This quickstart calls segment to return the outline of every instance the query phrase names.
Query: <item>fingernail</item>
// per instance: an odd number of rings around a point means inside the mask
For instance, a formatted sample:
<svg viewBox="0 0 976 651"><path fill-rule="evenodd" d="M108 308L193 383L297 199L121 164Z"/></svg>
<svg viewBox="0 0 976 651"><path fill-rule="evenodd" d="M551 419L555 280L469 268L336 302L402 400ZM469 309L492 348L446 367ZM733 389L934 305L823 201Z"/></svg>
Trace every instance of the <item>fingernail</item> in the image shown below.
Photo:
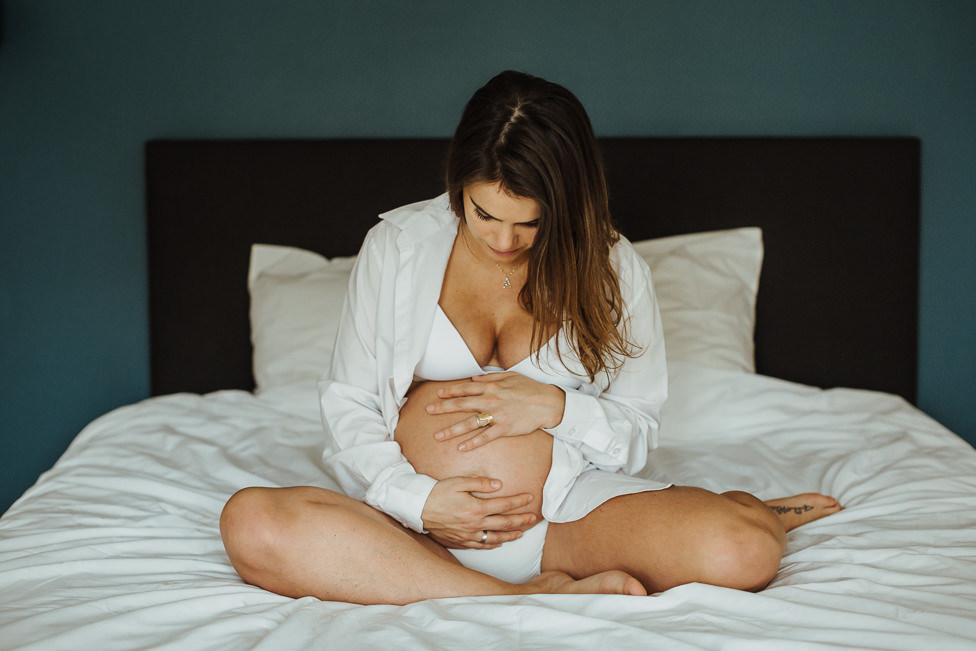
<svg viewBox="0 0 976 651"><path fill-rule="evenodd" d="M466 451L468 448L467 444L466 444L463 443L458 446L459 451Z"/></svg>
<svg viewBox="0 0 976 651"><path fill-rule="evenodd" d="M435 438L439 440L443 440L445 436L446 435L442 432L438 432L434 434Z"/></svg>
<svg viewBox="0 0 976 651"><path fill-rule="evenodd" d="M500 488L501 484L500 481L496 480L492 480L491 483L491 487L494 488Z"/></svg>
<svg viewBox="0 0 976 651"><path fill-rule="evenodd" d="M428 405L426 406L426 410L428 413L432 413L434 410L434 406L432 405Z"/></svg>

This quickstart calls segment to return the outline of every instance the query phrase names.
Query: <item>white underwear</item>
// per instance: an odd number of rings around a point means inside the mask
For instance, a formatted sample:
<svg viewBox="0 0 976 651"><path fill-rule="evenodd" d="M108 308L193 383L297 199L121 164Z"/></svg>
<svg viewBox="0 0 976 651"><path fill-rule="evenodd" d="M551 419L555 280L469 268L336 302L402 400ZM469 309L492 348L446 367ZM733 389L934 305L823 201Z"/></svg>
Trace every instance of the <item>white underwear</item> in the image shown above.
<svg viewBox="0 0 976 651"><path fill-rule="evenodd" d="M463 566L489 575L504 581L517 584L525 583L540 574L542 557L549 521L543 520L522 534L519 539L505 543L493 549L448 549Z"/></svg>

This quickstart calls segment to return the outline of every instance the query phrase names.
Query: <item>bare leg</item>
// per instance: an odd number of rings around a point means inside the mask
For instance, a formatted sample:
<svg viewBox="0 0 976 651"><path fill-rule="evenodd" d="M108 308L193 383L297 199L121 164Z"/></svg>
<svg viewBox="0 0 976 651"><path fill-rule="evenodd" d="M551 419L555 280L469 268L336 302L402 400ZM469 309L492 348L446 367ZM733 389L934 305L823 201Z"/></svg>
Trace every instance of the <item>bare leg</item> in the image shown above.
<svg viewBox="0 0 976 651"><path fill-rule="evenodd" d="M573 576L585 576L612 568L622 570L635 577L652 593L690 582L699 582L747 590L760 590L776 575L785 545L785 528L774 512L751 494L731 492L720 495L702 489L676 486L666 490L621 496L608 501L580 520L568 523L550 523L542 565L543 570L562 570Z"/></svg>
<svg viewBox="0 0 976 651"><path fill-rule="evenodd" d="M367 604L403 604L431 598L482 595L544 593L593 593L646 594L638 582L622 572L605 572L578 582L561 572L549 572L524 585L509 584L461 566L449 552L428 537L409 530L379 511L348 497L321 488L299 487L291 488L249 488L236 493L225 506L220 523L222 538L231 562L245 581L282 595L296 597L311 595L321 599Z"/></svg>

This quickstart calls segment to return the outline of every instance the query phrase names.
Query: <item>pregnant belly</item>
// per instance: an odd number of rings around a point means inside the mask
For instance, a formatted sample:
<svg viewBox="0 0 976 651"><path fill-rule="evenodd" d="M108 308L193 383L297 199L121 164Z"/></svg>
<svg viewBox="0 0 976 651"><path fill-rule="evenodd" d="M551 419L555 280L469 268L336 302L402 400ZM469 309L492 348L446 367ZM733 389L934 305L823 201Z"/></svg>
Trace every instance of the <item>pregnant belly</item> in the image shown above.
<svg viewBox="0 0 976 651"><path fill-rule="evenodd" d="M431 415L426 412L426 406L435 401L439 382L425 382L415 386L408 394L408 400L401 410L395 436L405 456L418 472L439 479L463 476L480 476L501 480L502 488L495 493L485 494L473 493L478 496L504 496L530 492L535 499L517 512L533 512L541 519L542 489L550 469L552 456L552 436L540 430L527 435L512 437L502 437L474 450L461 452L456 448L461 442L477 435L480 431L443 442L435 439L432 433L459 422L471 414L459 413Z"/></svg>

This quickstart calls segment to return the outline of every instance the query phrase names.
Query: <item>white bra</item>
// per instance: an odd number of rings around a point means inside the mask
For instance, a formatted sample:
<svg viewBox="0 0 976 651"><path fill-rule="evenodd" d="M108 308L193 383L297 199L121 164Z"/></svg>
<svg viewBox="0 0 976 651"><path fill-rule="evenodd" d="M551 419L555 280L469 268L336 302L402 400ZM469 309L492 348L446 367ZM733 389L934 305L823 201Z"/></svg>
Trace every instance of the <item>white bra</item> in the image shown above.
<svg viewBox="0 0 976 651"><path fill-rule="evenodd" d="M490 366L483 367L478 363L458 331L439 305L437 305L426 349L414 372L415 379L445 381L456 380L496 372L514 371L540 382L556 385L566 389L580 389L585 378L572 374L562 363L553 349L551 340L541 347L538 362L534 353L507 369Z"/></svg>

